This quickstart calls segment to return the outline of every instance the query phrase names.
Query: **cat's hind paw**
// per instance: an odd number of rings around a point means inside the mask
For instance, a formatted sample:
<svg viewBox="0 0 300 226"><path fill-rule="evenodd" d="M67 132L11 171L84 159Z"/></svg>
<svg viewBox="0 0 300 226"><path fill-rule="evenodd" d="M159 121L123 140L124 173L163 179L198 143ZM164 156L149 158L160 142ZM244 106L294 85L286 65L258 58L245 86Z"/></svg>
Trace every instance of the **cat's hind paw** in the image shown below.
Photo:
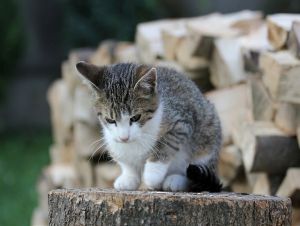
<svg viewBox="0 0 300 226"><path fill-rule="evenodd" d="M176 174L172 174L174 175L169 175L165 180L163 184L163 190L166 191L178 192L179 191L186 191L188 190L189 182L188 178L182 175Z"/></svg>

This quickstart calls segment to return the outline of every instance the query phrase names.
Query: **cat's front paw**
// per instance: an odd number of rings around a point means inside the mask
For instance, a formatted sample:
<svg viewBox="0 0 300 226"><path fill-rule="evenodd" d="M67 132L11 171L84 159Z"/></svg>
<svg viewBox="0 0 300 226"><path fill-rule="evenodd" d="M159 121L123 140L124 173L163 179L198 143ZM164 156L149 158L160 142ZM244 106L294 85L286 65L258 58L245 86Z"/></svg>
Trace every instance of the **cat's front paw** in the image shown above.
<svg viewBox="0 0 300 226"><path fill-rule="evenodd" d="M146 163L143 176L144 182L148 189L155 190L159 190L162 188L162 184L165 178L168 168L168 164L160 162L150 162L150 161Z"/></svg>
<svg viewBox="0 0 300 226"><path fill-rule="evenodd" d="M137 190L139 188L140 184L140 179L137 177L122 175L115 180L114 184L114 188L117 190Z"/></svg>

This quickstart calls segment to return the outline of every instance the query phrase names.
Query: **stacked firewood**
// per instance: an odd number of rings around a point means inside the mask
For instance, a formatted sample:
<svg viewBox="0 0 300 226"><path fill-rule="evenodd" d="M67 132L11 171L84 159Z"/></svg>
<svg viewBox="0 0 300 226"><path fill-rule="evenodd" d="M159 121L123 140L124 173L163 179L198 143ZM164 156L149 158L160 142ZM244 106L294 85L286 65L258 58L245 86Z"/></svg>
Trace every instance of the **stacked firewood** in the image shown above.
<svg viewBox="0 0 300 226"><path fill-rule="evenodd" d="M283 196L290 197L294 208L294 224L300 223L300 151L299 147L300 137L300 15L282 14L271 15L264 18L260 12L244 11L225 15L217 13L189 19L163 20L138 24L136 34L136 43L118 42L110 40L102 42L97 50L79 49L71 52L67 61L62 63L62 77L51 86L48 92L48 99L51 110L54 144L50 147L51 165L45 168L38 183L39 199L39 207L34 211L32 225L47 225L47 192L53 188L87 187L94 186L104 188L112 187L113 180L119 175L120 170L105 153L100 128L90 102L89 91L80 79L75 68L77 62L83 60L100 66L120 62L132 62L168 66L183 72L197 84L210 101L214 103L220 116L223 130L223 147L220 154L219 173L225 189L230 191Z"/></svg>

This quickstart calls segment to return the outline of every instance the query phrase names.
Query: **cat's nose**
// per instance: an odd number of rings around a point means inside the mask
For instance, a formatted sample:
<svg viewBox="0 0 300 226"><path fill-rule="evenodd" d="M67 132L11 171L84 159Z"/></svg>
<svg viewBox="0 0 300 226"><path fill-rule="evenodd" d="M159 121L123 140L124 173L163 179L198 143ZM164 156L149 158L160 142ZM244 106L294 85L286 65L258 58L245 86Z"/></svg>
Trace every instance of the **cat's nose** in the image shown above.
<svg viewBox="0 0 300 226"><path fill-rule="evenodd" d="M123 142L127 142L129 140L129 136L125 136L127 137L119 137L119 139Z"/></svg>

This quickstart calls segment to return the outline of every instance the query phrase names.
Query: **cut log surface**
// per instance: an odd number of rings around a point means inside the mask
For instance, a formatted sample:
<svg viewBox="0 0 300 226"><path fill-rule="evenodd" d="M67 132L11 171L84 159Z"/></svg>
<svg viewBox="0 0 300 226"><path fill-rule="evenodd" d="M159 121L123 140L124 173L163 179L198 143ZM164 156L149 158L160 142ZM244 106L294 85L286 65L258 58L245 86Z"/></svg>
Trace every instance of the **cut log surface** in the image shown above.
<svg viewBox="0 0 300 226"><path fill-rule="evenodd" d="M101 42L101 43L97 49L94 53L90 58L90 62L96 65L101 66L112 64L114 60L113 58L115 47L116 49L117 42L112 40L108 40Z"/></svg>
<svg viewBox="0 0 300 226"><path fill-rule="evenodd" d="M92 95L90 91L86 85L82 84L78 86L77 86L75 91L74 102L74 120L83 122L95 127L97 127L99 123L99 121L96 112L93 107L91 95Z"/></svg>
<svg viewBox="0 0 300 226"><path fill-rule="evenodd" d="M221 150L220 155L218 167L219 175L221 178L222 182L224 186L228 185L237 175L241 170L242 166L242 157L239 148L234 145L230 145L225 147Z"/></svg>
<svg viewBox="0 0 300 226"><path fill-rule="evenodd" d="M75 146L76 154L81 157L88 158L90 158L99 154L104 150L104 148L100 148L103 144L100 140L101 138L100 133L100 129L97 129L97 127L92 127L89 125L85 123L81 122L76 122L74 125L74 132Z"/></svg>
<svg viewBox="0 0 300 226"><path fill-rule="evenodd" d="M256 194L267 195L275 195L279 187L283 180L284 176L284 174L280 175L281 174L269 175L265 173L257 173L258 176L257 177L255 181L252 193Z"/></svg>
<svg viewBox="0 0 300 226"><path fill-rule="evenodd" d="M137 47L138 55L142 63L152 63L159 58L164 57L164 51L162 35L161 33L163 29L167 28L168 29L176 29L179 27L183 26L184 20L180 19L181 20L165 20L155 21L143 23L138 24L136 31L136 38L135 36Z"/></svg>
<svg viewBox="0 0 300 226"><path fill-rule="evenodd" d="M297 105L283 102L278 105L277 112L276 114L274 124L275 122L276 126L286 133L292 136L295 136L297 132L297 125L300 124L300 120L298 123L298 121L300 118L298 120L297 114L298 110L300 113L300 105Z"/></svg>
<svg viewBox="0 0 300 226"><path fill-rule="evenodd" d="M261 71L261 70L259 66L259 57L261 53L273 49L267 38L267 27L265 23L262 23L257 30L253 31L247 35L245 36L240 37L238 40L241 46L241 49L243 57L244 69L249 72L256 73Z"/></svg>
<svg viewBox="0 0 300 226"><path fill-rule="evenodd" d="M66 82L69 89L71 93L70 92L71 96L75 90L76 86L82 83L82 82L80 78L81 74L77 71L76 66L76 65L79 61L83 61L90 62L91 57L94 53L94 49L88 48L80 48L72 51L71 51L69 55L68 66L64 66L67 68L62 68L64 75L63 73L63 78Z"/></svg>
<svg viewBox="0 0 300 226"><path fill-rule="evenodd" d="M292 199L293 205L299 208L300 206L300 179L299 181L300 175L300 168L290 168L287 172L286 176L279 189L278 190L276 195L280 196L289 197Z"/></svg>
<svg viewBox="0 0 300 226"><path fill-rule="evenodd" d="M231 38L221 38L214 41L214 50L212 54L212 60L210 66L211 76L211 80L214 86L218 88L223 88L240 82L245 80L246 76L243 69L243 60L242 55L241 46L237 39Z"/></svg>
<svg viewBox="0 0 300 226"><path fill-rule="evenodd" d="M263 83L260 77L261 76L254 76L250 78L249 77L248 82L250 94L251 109L252 109L253 119L257 121L272 121L274 116L275 110L275 104Z"/></svg>
<svg viewBox="0 0 300 226"><path fill-rule="evenodd" d="M294 55L295 56L300 59L300 21L294 21L292 25L292 26L288 39L288 44L287 42L288 48Z"/></svg>
<svg viewBox="0 0 300 226"><path fill-rule="evenodd" d="M80 225L165 225L215 225L213 226L223 225L291 225L291 203L289 199L269 196L246 195L231 193L183 193L149 192L138 191L130 192L120 192L112 190L88 189L81 190L73 189L67 190L64 189L51 191L48 196L49 210L49 226Z"/></svg>
<svg viewBox="0 0 300 226"><path fill-rule="evenodd" d="M260 65L264 73L263 80L273 98L277 100L300 104L300 88L299 90L300 82L300 61L296 58L288 51L282 51L273 53L266 52L261 55L260 61Z"/></svg>
<svg viewBox="0 0 300 226"><path fill-rule="evenodd" d="M272 123L266 122L256 122L250 125L245 125L242 132L242 136L240 140L240 147L242 151L243 159L245 168L247 172L260 172L262 171L271 174L280 174L285 172L289 167L300 166L300 151L297 142L296 138L288 136L283 132L276 127Z"/></svg>
<svg viewBox="0 0 300 226"><path fill-rule="evenodd" d="M298 14L273 14L275 15L271 15L267 16L268 32L268 37L270 42L276 50L278 50L284 48L287 43L288 38L290 30L291 30L292 24L295 21L300 21L300 15Z"/></svg>
<svg viewBox="0 0 300 226"><path fill-rule="evenodd" d="M62 79L59 79L52 84L48 91L47 96L48 101L51 109L51 119L53 131L53 136L56 144L64 145L72 140L72 125L74 121L73 112L73 102L71 94L68 91L66 82Z"/></svg>
<svg viewBox="0 0 300 226"><path fill-rule="evenodd" d="M242 85L237 85L229 88L221 89L209 92L206 95L209 101L210 101L214 104L219 115L222 127L223 139L223 144L230 144L232 140L232 133L235 127L239 125L241 121L242 122L251 122L252 120L248 102L247 99L248 88L246 84L240 84Z"/></svg>

